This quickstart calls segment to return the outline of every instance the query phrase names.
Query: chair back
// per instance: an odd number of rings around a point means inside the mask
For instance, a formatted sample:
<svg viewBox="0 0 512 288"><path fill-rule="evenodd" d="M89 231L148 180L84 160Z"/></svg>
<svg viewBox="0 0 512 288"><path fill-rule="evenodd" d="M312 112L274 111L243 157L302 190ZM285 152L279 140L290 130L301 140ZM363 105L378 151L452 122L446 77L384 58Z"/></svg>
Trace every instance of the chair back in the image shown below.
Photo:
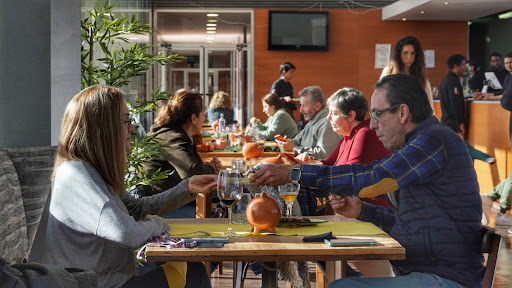
<svg viewBox="0 0 512 288"><path fill-rule="evenodd" d="M492 288L494 280L495 273L499 248L501 240L501 235L497 234L493 228L486 226L482 226L482 252L488 254L487 261L485 268L484 277L482 287L485 288Z"/></svg>

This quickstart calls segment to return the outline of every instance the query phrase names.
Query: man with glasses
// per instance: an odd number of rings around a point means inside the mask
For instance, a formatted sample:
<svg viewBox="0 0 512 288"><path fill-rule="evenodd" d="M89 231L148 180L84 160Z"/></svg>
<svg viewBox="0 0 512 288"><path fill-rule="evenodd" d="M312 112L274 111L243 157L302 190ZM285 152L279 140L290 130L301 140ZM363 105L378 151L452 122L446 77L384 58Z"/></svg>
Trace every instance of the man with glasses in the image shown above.
<svg viewBox="0 0 512 288"><path fill-rule="evenodd" d="M402 74L385 76L377 82L371 101L371 121L370 125L386 148L394 151L391 155L367 165L358 164L335 166L298 165L294 167L282 165L264 165L249 179L257 185L280 185L290 181L290 175L300 179L301 185L318 188L332 193L331 205L338 214L374 223L399 242L406 250L406 260L391 260L396 277L388 278L362 278L350 277L331 282L330 287L481 287L483 272L483 256L481 252L481 204L477 179L472 160L461 138L447 126L441 124L434 115L424 89L414 77ZM386 193L393 208L389 209L361 202L358 197L373 197Z"/></svg>

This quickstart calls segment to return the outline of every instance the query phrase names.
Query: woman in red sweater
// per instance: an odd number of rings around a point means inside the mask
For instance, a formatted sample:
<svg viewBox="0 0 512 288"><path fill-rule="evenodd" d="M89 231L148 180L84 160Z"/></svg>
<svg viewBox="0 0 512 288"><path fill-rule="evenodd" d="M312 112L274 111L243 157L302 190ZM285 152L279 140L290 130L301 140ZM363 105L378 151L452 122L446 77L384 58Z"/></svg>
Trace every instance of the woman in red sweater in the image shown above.
<svg viewBox="0 0 512 288"><path fill-rule="evenodd" d="M370 123L370 119L364 119L368 111L368 102L360 91L352 88L342 88L337 91L329 98L327 102L329 109L328 119L334 131L341 135L345 135L337 147L330 155L330 156L322 161L315 161L308 158L307 154L300 154L296 158L309 164L326 165L330 166L357 163L368 164L372 161L381 159L391 154L393 152L386 149L376 135L375 131L369 128ZM366 277L389 277L394 276L390 263L386 260L357 260L355 261L348 261L349 266L362 274ZM363 198L360 200L376 205L388 208L391 208L384 195L380 195L372 198ZM349 270L346 273L353 275Z"/></svg>
<svg viewBox="0 0 512 288"><path fill-rule="evenodd" d="M333 131L341 135L345 135L337 147L330 155L330 156L322 161L316 161L312 160L305 154L298 155L297 158L309 164L327 165L332 166L357 163L368 164L372 161L381 159L391 154L391 151L386 149L376 135L375 131L369 129L370 119L364 119L368 111L368 102L360 91L352 88L342 88L337 91L329 98L327 102L329 109L328 120L330 121ZM388 208L391 208L384 195L376 197L362 199L363 201Z"/></svg>

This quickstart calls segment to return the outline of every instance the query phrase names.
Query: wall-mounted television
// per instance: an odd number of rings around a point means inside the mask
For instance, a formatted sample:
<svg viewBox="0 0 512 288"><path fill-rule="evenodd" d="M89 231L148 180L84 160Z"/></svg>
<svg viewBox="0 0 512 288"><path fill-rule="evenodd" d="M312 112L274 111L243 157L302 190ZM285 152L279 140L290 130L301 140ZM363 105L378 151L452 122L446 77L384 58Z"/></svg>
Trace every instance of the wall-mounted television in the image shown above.
<svg viewBox="0 0 512 288"><path fill-rule="evenodd" d="M328 51L329 35L329 16L328 12L285 11L269 11L268 49L269 50L294 51Z"/></svg>

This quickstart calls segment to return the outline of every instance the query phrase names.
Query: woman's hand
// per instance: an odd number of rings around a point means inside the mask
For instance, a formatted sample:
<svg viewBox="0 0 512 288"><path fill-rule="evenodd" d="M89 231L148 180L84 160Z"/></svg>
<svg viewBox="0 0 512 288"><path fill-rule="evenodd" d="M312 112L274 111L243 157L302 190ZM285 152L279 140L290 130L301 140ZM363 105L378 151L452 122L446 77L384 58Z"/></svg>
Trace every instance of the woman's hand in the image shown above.
<svg viewBox="0 0 512 288"><path fill-rule="evenodd" d="M254 117L253 116L250 120L250 122L253 126L254 125L260 120L258 118Z"/></svg>
<svg viewBox="0 0 512 288"><path fill-rule="evenodd" d="M211 192L211 190L215 188L217 184L217 176L212 174L208 174L210 175L195 175L189 178L188 180L187 189L190 194L207 194Z"/></svg>
<svg viewBox="0 0 512 288"><path fill-rule="evenodd" d="M211 161L207 162L206 163L214 167L217 175L222 168L222 164L220 160L215 156L214 156Z"/></svg>
<svg viewBox="0 0 512 288"><path fill-rule="evenodd" d="M309 157L307 153L302 153L298 155L295 158L299 164L317 165L321 165L322 163L319 161L314 160L310 158Z"/></svg>
<svg viewBox="0 0 512 288"><path fill-rule="evenodd" d="M331 194L329 197L331 205L334 211L338 214L351 218L356 218L360 213L362 206L361 200L357 197L352 197L344 195L339 195Z"/></svg>

